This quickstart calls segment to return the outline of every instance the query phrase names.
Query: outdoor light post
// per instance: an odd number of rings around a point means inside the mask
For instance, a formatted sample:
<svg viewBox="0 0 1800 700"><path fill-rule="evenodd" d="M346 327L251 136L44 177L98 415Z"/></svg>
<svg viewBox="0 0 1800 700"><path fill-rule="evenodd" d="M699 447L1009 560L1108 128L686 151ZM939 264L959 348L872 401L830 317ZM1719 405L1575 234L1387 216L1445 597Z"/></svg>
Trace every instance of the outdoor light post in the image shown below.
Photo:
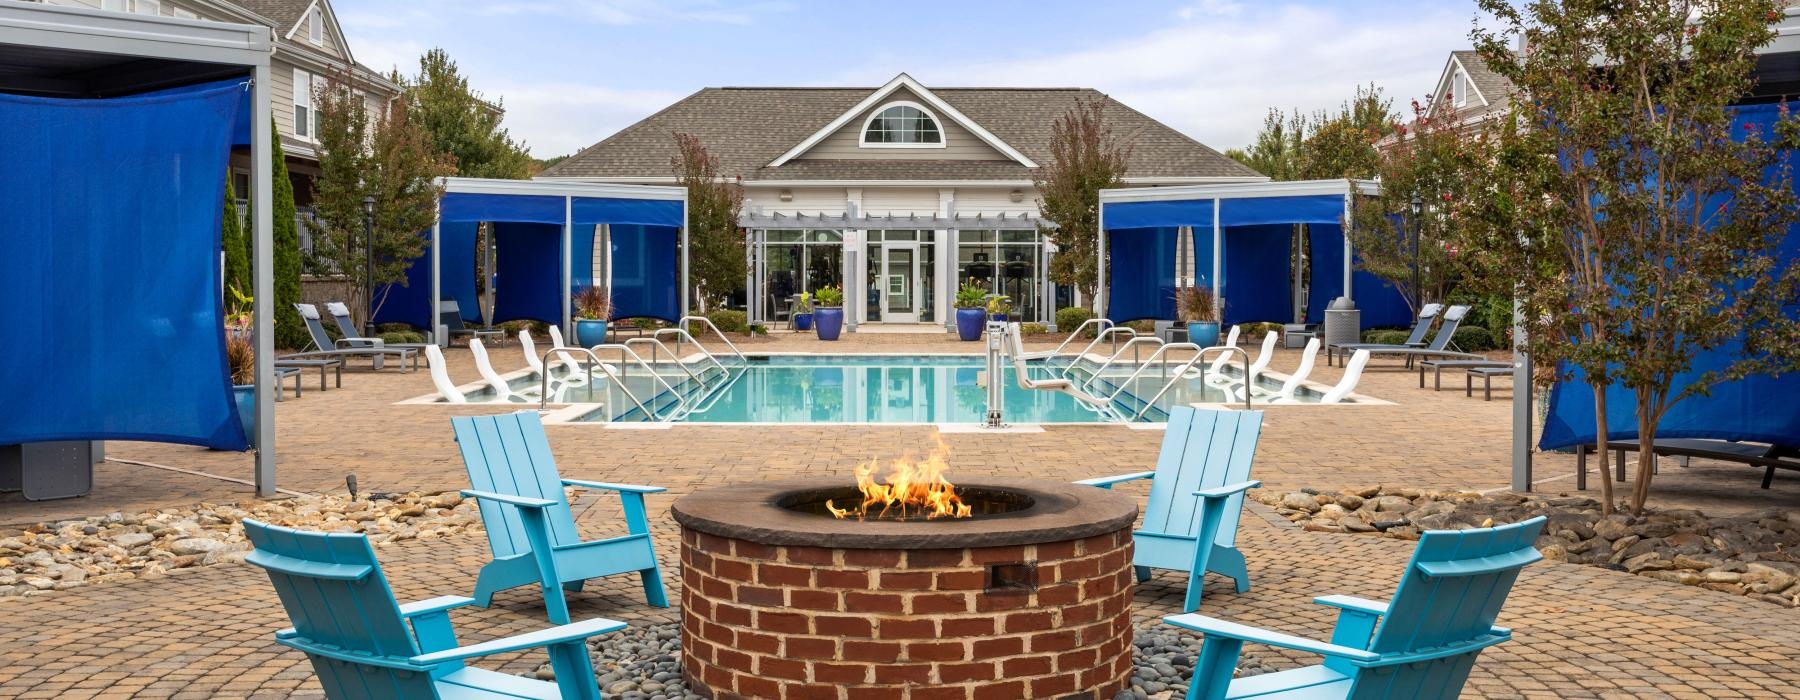
<svg viewBox="0 0 1800 700"><path fill-rule="evenodd" d="M365 316L364 333L365 337L375 337L375 325L373 319L373 259L374 251L373 234L374 224L373 220L375 199L373 195L365 195L362 201L364 214L365 236Z"/></svg>
<svg viewBox="0 0 1800 700"><path fill-rule="evenodd" d="M1416 192L1411 199L1412 227L1411 245L1412 263L1412 286L1416 302L1422 304L1424 300L1423 292L1420 287L1421 283L1421 276L1419 264L1419 246L1422 233L1422 200Z"/></svg>

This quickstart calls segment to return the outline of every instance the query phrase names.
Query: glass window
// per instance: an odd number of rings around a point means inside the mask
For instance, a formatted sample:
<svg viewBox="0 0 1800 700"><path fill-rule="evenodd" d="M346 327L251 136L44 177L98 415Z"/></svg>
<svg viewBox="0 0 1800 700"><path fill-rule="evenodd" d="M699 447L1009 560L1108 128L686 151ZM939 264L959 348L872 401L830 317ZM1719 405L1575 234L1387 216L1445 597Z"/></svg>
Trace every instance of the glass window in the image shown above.
<svg viewBox="0 0 1800 700"><path fill-rule="evenodd" d="M128 11L128 0L102 0L101 9L112 11L123 12Z"/></svg>
<svg viewBox="0 0 1800 700"><path fill-rule="evenodd" d="M161 15L161 0L136 0L136 9L137 13L149 15Z"/></svg>
<svg viewBox="0 0 1800 700"><path fill-rule="evenodd" d="M999 241L1002 243L1025 243L1032 244L1036 243L1038 239L1038 233L1034 230L1005 230L999 232Z"/></svg>
<svg viewBox="0 0 1800 700"><path fill-rule="evenodd" d="M863 136L863 144L942 144L942 135L934 118L919 107L909 104L896 104L883 109L869 121Z"/></svg>
<svg viewBox="0 0 1800 700"><path fill-rule="evenodd" d="M991 243L996 241L996 232L992 230L962 230L959 236L959 240L964 243L969 243L984 242Z"/></svg>
<svg viewBox="0 0 1800 700"><path fill-rule="evenodd" d="M309 40L313 43L318 44L322 44L324 40L324 23L321 10L315 7L310 14L308 19L309 27Z"/></svg>
<svg viewBox="0 0 1800 700"><path fill-rule="evenodd" d="M885 232L882 240L891 241L909 241L916 240L918 232L915 230L890 230Z"/></svg>
<svg viewBox="0 0 1800 700"><path fill-rule="evenodd" d="M771 320L785 319L795 296L829 286L843 285L842 262L842 232L829 230L764 230L762 234L765 260L763 286L764 303Z"/></svg>
<svg viewBox="0 0 1800 700"><path fill-rule="evenodd" d="M772 242L797 242L803 240L803 232L796 230L770 230L765 232L765 240Z"/></svg>
<svg viewBox="0 0 1800 700"><path fill-rule="evenodd" d="M313 133L312 86L312 76L304 71L296 69L294 73L293 84L294 132L296 136L310 139Z"/></svg>

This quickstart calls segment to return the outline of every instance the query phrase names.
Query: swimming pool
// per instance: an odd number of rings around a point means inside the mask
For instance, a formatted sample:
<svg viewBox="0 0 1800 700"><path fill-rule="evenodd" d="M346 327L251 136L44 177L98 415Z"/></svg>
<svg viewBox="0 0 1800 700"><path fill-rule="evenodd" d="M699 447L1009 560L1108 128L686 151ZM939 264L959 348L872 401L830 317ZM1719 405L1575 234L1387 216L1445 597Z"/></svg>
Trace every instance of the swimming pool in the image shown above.
<svg viewBox="0 0 1800 700"><path fill-rule="evenodd" d="M964 355L758 355L722 370L715 368L697 380L659 368L662 381L642 375L626 377L627 396L611 383L600 382L594 387L570 387L552 397L553 404L601 404L565 417L570 422L644 422L670 420L688 423L925 424L980 423L986 410L983 357ZM1063 393L1019 388L1010 365L1003 368L1005 420L1012 424L1161 422L1170 406L1196 403L1241 404L1242 380L1234 373L1203 381L1197 372L1175 383L1155 406L1145 407L1144 400L1162 388L1172 367L1152 366L1134 380L1128 379L1135 366L1120 367L1096 378L1094 363L1083 361L1072 366L1033 364L1033 378L1069 377L1091 394L1114 398L1111 407L1093 408ZM1277 378L1258 378L1256 395L1272 394L1282 387ZM1320 392L1305 386L1294 395L1298 403L1317 402Z"/></svg>

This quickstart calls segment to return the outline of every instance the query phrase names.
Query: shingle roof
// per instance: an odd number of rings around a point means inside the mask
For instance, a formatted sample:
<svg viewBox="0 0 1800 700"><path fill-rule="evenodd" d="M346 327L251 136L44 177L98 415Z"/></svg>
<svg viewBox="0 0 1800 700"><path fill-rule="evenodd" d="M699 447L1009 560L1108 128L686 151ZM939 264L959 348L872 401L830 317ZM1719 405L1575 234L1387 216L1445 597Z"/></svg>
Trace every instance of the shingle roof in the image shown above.
<svg viewBox="0 0 1800 700"><path fill-rule="evenodd" d="M227 0L231 3L274 21L278 34L283 35L297 24L311 4L313 0Z"/></svg>
<svg viewBox="0 0 1800 700"><path fill-rule="evenodd" d="M696 134L720 162L722 172L754 180L1018 180L1029 179L1031 172L1012 160L826 160L801 157L774 169L765 166L874 92L875 88L725 88L705 88L626 128L543 172L550 177L661 177L673 175L674 132ZM1114 132L1131 139L1133 149L1129 177L1257 177L1258 173L1177 131L1091 89L940 88L931 91L986 130L1041 165L1050 162L1050 124L1080 99L1106 99Z"/></svg>
<svg viewBox="0 0 1800 700"><path fill-rule="evenodd" d="M1463 67L1468 78L1480 95L1486 100L1488 109L1506 109L1515 89L1510 80L1494 72L1489 67L1475 50L1459 50L1452 53Z"/></svg>

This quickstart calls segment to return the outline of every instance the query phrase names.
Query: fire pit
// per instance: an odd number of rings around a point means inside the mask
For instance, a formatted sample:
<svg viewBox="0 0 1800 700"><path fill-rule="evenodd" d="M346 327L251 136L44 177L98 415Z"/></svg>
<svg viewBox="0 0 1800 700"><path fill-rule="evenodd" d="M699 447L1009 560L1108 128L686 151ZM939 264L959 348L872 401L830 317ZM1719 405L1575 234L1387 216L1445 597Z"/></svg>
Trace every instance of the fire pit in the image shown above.
<svg viewBox="0 0 1800 700"><path fill-rule="evenodd" d="M858 471L859 487L829 478L741 485L698 492L677 500L672 510L682 529L684 671L692 688L715 697L786 698L1110 698L1124 687L1132 670L1130 606L1132 593L1131 527L1138 515L1133 501L1107 490L1057 482L1017 479L960 481L953 487L929 470L883 484L872 482L870 469ZM936 493L921 506L904 496Z"/></svg>

